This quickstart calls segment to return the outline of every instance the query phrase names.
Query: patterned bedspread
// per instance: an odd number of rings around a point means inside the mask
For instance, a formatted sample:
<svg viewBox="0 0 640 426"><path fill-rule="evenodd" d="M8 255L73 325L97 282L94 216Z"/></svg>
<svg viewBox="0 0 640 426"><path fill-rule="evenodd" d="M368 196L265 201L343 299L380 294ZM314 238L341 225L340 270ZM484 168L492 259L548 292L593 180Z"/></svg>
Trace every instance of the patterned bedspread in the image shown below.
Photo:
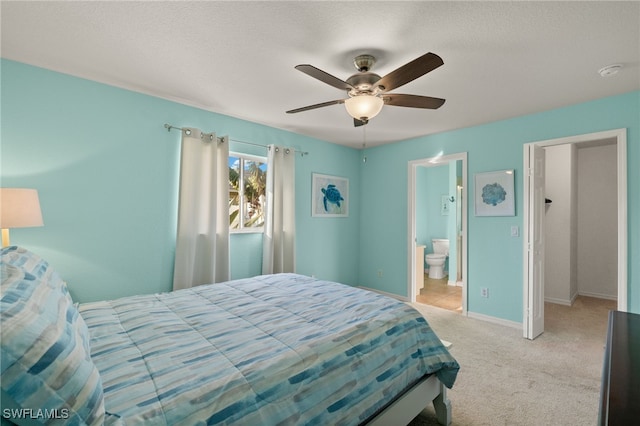
<svg viewBox="0 0 640 426"><path fill-rule="evenodd" d="M407 387L426 374L435 373L447 387L452 387L459 367L420 314L407 304L373 292L295 274L276 274L197 287L175 292L124 298L119 300L82 304L79 309L89 328L91 339L91 356L102 377L107 423L175 425L179 424L308 425L356 425L365 421Z"/></svg>

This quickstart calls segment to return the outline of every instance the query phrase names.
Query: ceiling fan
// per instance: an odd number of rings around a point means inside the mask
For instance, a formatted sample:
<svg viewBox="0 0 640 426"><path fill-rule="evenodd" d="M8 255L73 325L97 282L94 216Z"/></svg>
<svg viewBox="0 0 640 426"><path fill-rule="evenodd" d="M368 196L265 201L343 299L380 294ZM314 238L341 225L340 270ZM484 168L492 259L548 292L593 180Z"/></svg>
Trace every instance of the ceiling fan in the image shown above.
<svg viewBox="0 0 640 426"><path fill-rule="evenodd" d="M366 54L357 56L354 60L354 64L358 72L344 81L308 64L296 65L296 69L308 75L336 88L347 91L348 98L335 100L307 106L287 111L289 114L301 112L337 104L345 104L347 111L354 119L354 126L362 126L379 113L384 105L429 109L436 109L444 104L445 99L416 95L387 93L418 78L443 65L443 60L437 55L431 52L423 55L389 73L383 77L369 71L375 62L375 57Z"/></svg>

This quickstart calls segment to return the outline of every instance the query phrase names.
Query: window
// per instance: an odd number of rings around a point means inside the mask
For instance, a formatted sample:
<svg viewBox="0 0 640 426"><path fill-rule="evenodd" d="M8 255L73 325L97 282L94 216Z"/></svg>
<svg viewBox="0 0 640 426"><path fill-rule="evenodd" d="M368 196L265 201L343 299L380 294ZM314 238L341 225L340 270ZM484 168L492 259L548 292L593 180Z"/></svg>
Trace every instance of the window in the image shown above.
<svg viewBox="0 0 640 426"><path fill-rule="evenodd" d="M256 231L261 232L264 224L264 217L266 198L265 194L266 186L266 173L267 167L266 158L234 153L230 153L229 158L229 222L230 230L241 231Z"/></svg>

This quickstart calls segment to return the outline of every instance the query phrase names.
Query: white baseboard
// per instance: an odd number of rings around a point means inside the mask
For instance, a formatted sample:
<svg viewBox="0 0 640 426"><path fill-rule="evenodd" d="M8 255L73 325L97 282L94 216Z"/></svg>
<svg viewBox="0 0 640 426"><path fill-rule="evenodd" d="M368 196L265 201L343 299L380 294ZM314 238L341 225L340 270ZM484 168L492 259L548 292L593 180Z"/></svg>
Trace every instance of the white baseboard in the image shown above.
<svg viewBox="0 0 640 426"><path fill-rule="evenodd" d="M578 296L578 294L577 293L572 296L570 300L559 298L557 298L545 297L544 301L546 302L563 305L566 306L572 306Z"/></svg>
<svg viewBox="0 0 640 426"><path fill-rule="evenodd" d="M521 330L523 326L522 323L490 316L473 312L467 311L467 316L472 318L481 320L497 324L506 326L512 328L519 329Z"/></svg>
<svg viewBox="0 0 640 426"><path fill-rule="evenodd" d="M571 302L572 306L573 304L577 298L578 297L578 293L575 293L571 298Z"/></svg>
<svg viewBox="0 0 640 426"><path fill-rule="evenodd" d="M358 286L358 288L378 293L386 296L391 297L404 302L409 302L409 298L380 290L371 288L364 286Z"/></svg>
<svg viewBox="0 0 640 426"><path fill-rule="evenodd" d="M522 323L517 322L499 318L473 312L467 311L466 314L469 317L513 328L521 330L523 326ZM364 286L356 286L359 288L370 291L378 293L405 302L410 302L409 298L380 290L371 288Z"/></svg>
<svg viewBox="0 0 640 426"><path fill-rule="evenodd" d="M544 300L545 302L557 304L567 306L572 306L572 301L570 300L558 298L545 297Z"/></svg>
<svg viewBox="0 0 640 426"><path fill-rule="evenodd" d="M578 295L583 296L596 298L617 301L617 295L608 295L599 293L591 292L580 291L579 290Z"/></svg>

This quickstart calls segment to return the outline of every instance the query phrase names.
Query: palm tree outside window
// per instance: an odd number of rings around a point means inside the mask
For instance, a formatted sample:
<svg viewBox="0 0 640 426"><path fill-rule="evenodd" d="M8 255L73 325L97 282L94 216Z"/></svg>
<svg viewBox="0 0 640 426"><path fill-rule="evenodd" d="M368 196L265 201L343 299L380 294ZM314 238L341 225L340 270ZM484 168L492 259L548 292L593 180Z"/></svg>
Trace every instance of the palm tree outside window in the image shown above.
<svg viewBox="0 0 640 426"><path fill-rule="evenodd" d="M266 158L237 153L229 153L229 224L231 232L263 232L266 197L265 197L267 162Z"/></svg>

